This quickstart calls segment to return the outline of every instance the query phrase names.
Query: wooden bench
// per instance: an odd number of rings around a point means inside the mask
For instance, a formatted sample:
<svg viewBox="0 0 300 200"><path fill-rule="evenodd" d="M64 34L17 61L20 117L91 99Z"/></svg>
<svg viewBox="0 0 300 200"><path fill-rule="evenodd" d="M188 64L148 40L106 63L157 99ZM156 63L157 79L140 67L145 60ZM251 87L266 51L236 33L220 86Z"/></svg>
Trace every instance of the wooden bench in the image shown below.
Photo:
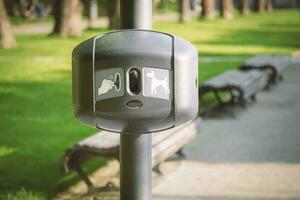
<svg viewBox="0 0 300 200"><path fill-rule="evenodd" d="M267 72L269 75L268 82L268 86L267 84L268 88L271 84L276 83L277 80L282 80L282 75L283 71L287 68L291 61L290 57L288 56L279 56L261 55L257 55L247 60L240 68L242 70L247 70L258 69Z"/></svg>
<svg viewBox="0 0 300 200"><path fill-rule="evenodd" d="M76 144L72 147L66 150L61 163L63 172L67 173L71 170L75 170L83 181L84 181L90 190L94 188L94 184L90 180L88 176L82 169L81 165L86 161L96 156L104 157L110 159L115 159L119 160L119 134L113 133L106 131L102 131L85 139ZM182 150L191 140L195 138L200 131L201 127L201 118L197 118L186 125L181 126L171 129L154 133L152 133L152 167L155 168L156 167L159 173L159 164L166 160L173 155L177 153L179 155L184 156Z"/></svg>
<svg viewBox="0 0 300 200"><path fill-rule="evenodd" d="M267 82L267 78L266 74L258 70L247 71L235 70L230 70L207 81L201 86L200 85L199 90L200 100L203 101L203 96L212 91L219 104L223 105L228 104L238 103L245 107L246 99L251 98L254 102L256 98L256 93L266 86ZM230 98L227 101L222 98L220 94L222 92L226 92L230 94Z"/></svg>

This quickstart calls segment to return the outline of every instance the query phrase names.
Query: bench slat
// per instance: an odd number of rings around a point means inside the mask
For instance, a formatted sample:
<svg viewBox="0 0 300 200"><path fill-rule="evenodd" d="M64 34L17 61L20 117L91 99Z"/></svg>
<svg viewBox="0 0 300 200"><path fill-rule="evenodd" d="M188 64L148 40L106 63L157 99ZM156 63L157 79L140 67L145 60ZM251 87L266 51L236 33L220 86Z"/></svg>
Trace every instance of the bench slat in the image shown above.
<svg viewBox="0 0 300 200"><path fill-rule="evenodd" d="M291 62L291 58L288 56L280 56L262 55L258 55L249 59L245 62L245 66L249 67L258 68L264 68L268 66L274 68L279 76L280 75L281 75L284 70L285 69L286 69Z"/></svg>
<svg viewBox="0 0 300 200"><path fill-rule="evenodd" d="M209 92L214 92L215 96L220 104L232 103L237 101L243 105L247 99L251 97L251 98L255 100L255 94L262 89L267 85L267 81L268 79L266 73L259 70L244 71L242 70L229 70L207 81L199 88L200 98L205 94ZM231 94L231 98L228 102L224 102L218 93L222 91L226 91Z"/></svg>
<svg viewBox="0 0 300 200"><path fill-rule="evenodd" d="M92 152L101 154L101 151L107 151L112 150L116 151L119 146L120 141L119 140L120 136L118 133L114 133L107 131L102 130L104 131L98 132L98 133L87 138L80 142L76 145L76 148L81 148ZM162 131L154 133L152 133L153 137L152 138L152 145L154 145L158 143L168 137L175 132L181 128L182 127L175 127L175 128Z"/></svg>
<svg viewBox="0 0 300 200"><path fill-rule="evenodd" d="M68 149L63 157L62 163L63 169L66 173L73 168L72 164L73 164L72 160L80 153L80 156L87 157L91 155L96 155L111 158L117 158L119 153L119 134L114 133L107 131L103 131L91 136ZM195 126L200 128L201 124L201 119L197 118L191 122L186 126L181 126L166 130L153 133L152 141L152 148L156 147L155 150L155 155L157 155L158 149L163 141L169 140L172 141L177 141L172 139L172 138L180 136L185 133L183 129ZM163 143L165 144L172 145L169 141L168 143ZM183 147L181 143L177 146ZM187 136L188 139L190 132Z"/></svg>
<svg viewBox="0 0 300 200"><path fill-rule="evenodd" d="M69 172L70 169L74 169L86 184L91 190L94 186L86 173L82 170L81 166L85 161L89 159L94 155L103 156L111 158L118 158L119 148L119 134L111 133L107 131L102 131L102 132L92 136L80 142L72 147L73 148L68 149L63 157L62 163L62 167L65 173ZM152 167L153 167L164 161L174 154L180 150L189 142L200 132L201 124L201 118L196 118L191 122L187 125L178 127L163 131L157 132L153 134L152 153ZM84 156L84 159L81 157Z"/></svg>
<svg viewBox="0 0 300 200"><path fill-rule="evenodd" d="M193 139L194 139L201 130L201 120L202 119L198 118L193 121L193 122L188 124L188 125L182 127L167 138L161 142L156 145L153 146L152 153L152 165L153 167L169 158L185 146Z"/></svg>
<svg viewBox="0 0 300 200"><path fill-rule="evenodd" d="M281 80L282 79L282 75L284 71L291 63L291 57L287 56L275 55L277 56L265 55L257 55L245 61L245 64L240 67L241 70L246 70L257 69L263 71L269 71L268 75L269 75L267 87L269 87L272 83L276 83L277 79Z"/></svg>

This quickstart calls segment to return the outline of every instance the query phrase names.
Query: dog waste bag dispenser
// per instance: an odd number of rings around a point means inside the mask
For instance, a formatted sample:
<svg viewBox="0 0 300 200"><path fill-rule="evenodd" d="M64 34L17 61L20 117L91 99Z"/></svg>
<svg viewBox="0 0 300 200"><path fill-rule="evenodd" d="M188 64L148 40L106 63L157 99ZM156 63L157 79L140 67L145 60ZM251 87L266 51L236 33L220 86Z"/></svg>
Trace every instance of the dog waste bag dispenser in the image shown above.
<svg viewBox="0 0 300 200"><path fill-rule="evenodd" d="M76 116L81 121L95 127L119 133L149 133L174 127L188 122L192 120L196 117L198 109L198 85L197 81L198 69L198 54L196 48L188 42L168 34L159 32L144 30L124 30L108 33L87 40L78 45L73 52L72 62L73 84L73 104Z"/></svg>

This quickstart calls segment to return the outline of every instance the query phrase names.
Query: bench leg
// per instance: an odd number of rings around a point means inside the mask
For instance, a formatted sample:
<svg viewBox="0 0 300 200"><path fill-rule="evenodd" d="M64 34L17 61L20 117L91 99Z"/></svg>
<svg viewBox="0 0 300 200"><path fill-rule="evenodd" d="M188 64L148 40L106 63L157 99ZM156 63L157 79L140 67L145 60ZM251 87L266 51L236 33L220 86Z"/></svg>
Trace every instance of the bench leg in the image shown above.
<svg viewBox="0 0 300 200"><path fill-rule="evenodd" d="M230 89L230 96L231 94L230 104L234 104L239 102L240 96L241 95L239 91L240 90ZM238 94L235 94L237 90Z"/></svg>
<svg viewBox="0 0 300 200"><path fill-rule="evenodd" d="M80 178L84 181L87 186L89 191L90 191L94 190L94 186L92 182L90 180L88 176L82 169L78 160L77 158L74 163L74 167L73 165L75 171L77 172Z"/></svg>
<svg viewBox="0 0 300 200"><path fill-rule="evenodd" d="M179 156L179 157L183 159L187 157L186 156L184 152L183 153L183 149L181 149L175 153Z"/></svg>
<svg viewBox="0 0 300 200"><path fill-rule="evenodd" d="M217 91L213 91L214 95L220 106L223 106L224 104L224 103L221 98L218 92Z"/></svg>
<svg viewBox="0 0 300 200"><path fill-rule="evenodd" d="M117 185L114 183L110 181L105 185L105 189L109 191L113 191L115 189L119 189Z"/></svg>
<svg viewBox="0 0 300 200"><path fill-rule="evenodd" d="M218 102L220 104L219 96L216 91L213 91L213 93L215 97L215 98Z"/></svg>
<svg viewBox="0 0 300 200"><path fill-rule="evenodd" d="M238 102L241 107L245 108L246 106L246 100L244 99L244 95L243 91L239 90L237 91L239 91Z"/></svg>
<svg viewBox="0 0 300 200"><path fill-rule="evenodd" d="M153 169L153 171L157 173L159 175L163 175L162 171L160 169L160 164L157 164Z"/></svg>
<svg viewBox="0 0 300 200"><path fill-rule="evenodd" d="M246 108L246 103L245 99L241 99L240 98L239 103L242 108Z"/></svg>
<svg viewBox="0 0 300 200"><path fill-rule="evenodd" d="M244 98L244 93L241 89L237 87L233 87L232 90L236 91L238 93L235 97L235 101L241 106L244 108L246 107L246 100Z"/></svg>
<svg viewBox="0 0 300 200"><path fill-rule="evenodd" d="M266 66L266 69L270 69L269 70L271 74L270 73L269 84L268 82L269 85L274 84L276 84L277 79L278 75L278 74L274 67L270 66Z"/></svg>
<svg viewBox="0 0 300 200"><path fill-rule="evenodd" d="M269 74L267 83L266 88L266 89L270 89L273 83L274 85L276 82L276 77L274 77L274 72L271 72L271 74Z"/></svg>
<svg viewBox="0 0 300 200"><path fill-rule="evenodd" d="M251 100L254 102L256 102L256 95L254 93L251 97Z"/></svg>
<svg viewBox="0 0 300 200"><path fill-rule="evenodd" d="M269 90L270 90L271 86L270 82L268 81L264 89Z"/></svg>
<svg viewBox="0 0 300 200"><path fill-rule="evenodd" d="M278 75L276 71L274 70L272 78L273 83L276 84L278 81Z"/></svg>
<svg viewBox="0 0 300 200"><path fill-rule="evenodd" d="M230 96L229 104L230 102L230 104L234 104L235 98L234 92L231 90L229 90Z"/></svg>

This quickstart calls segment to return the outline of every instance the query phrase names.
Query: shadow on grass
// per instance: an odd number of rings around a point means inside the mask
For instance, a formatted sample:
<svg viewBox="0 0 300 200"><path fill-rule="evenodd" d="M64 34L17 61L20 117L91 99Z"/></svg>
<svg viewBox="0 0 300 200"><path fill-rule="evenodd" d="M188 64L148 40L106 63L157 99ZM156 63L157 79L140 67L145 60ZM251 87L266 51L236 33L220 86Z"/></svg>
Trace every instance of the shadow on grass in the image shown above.
<svg viewBox="0 0 300 200"><path fill-rule="evenodd" d="M206 45L204 44L211 45L228 45L249 46L253 45L257 46L274 47L279 47L300 48L300 40L296 39L299 37L300 31L289 31L282 29L281 31L263 30L244 29L240 30L232 31L225 35L221 38L215 39L212 41L207 41L195 42L196 45Z"/></svg>

